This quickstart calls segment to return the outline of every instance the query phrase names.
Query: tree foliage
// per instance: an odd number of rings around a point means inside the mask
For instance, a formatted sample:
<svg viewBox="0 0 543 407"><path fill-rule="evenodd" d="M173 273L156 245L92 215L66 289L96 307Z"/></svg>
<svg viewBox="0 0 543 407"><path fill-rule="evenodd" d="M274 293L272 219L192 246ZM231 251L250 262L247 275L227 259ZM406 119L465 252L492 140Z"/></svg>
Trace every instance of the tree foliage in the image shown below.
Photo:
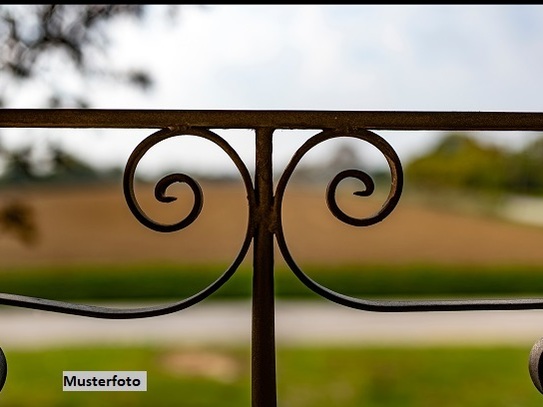
<svg viewBox="0 0 543 407"><path fill-rule="evenodd" d="M526 145L523 149L516 151L495 145L485 144L475 138L463 133L452 133L445 136L437 146L421 156L411 161L406 168L406 173L410 181L417 185L427 188L444 188L467 189L490 192L512 193L538 195L543 194L543 136Z"/></svg>
<svg viewBox="0 0 543 407"><path fill-rule="evenodd" d="M40 94L40 99L32 101L33 105L23 107L42 107L57 108L64 107L87 108L91 105L88 95L72 83L73 79L84 83L109 80L144 90L150 89L153 83L151 74L137 67L118 68L109 62L109 29L114 21L121 19L130 19L137 22L142 20L149 5L129 4L51 4L29 5L0 5L0 107L14 107L17 98L26 90L33 94ZM40 171L32 155L32 145L12 151L0 145L0 155L5 168L0 177L0 185L22 184L39 181L94 180L101 175L82 161L56 147L50 148L46 172ZM32 208L26 201L16 199L0 205L0 231L17 237L25 243L34 242L37 228ZM174 12L177 6L172 5L169 10Z"/></svg>
<svg viewBox="0 0 543 407"><path fill-rule="evenodd" d="M94 5L46 4L48 5L0 5L0 85L3 90L0 106L4 106L10 102L6 97L14 94L15 90L23 84L33 80L48 83L45 87L49 92L45 99L46 107L89 107L89 102L84 96L75 92L69 92L63 84L52 85L54 81L66 79L66 74L73 74L89 80L93 78L101 80L112 79L117 82L123 81L132 86L148 88L152 85L152 78L149 73L136 67L123 71L117 71L107 61L108 41L107 28L110 23L121 18L141 19L144 15L146 6L137 4L127 5L114 4Z"/></svg>
<svg viewBox="0 0 543 407"><path fill-rule="evenodd" d="M4 169L0 174L0 186L15 186L43 184L55 184L82 183L104 181L108 180L113 170L98 169L94 167L72 154L55 145L49 145L46 153L38 159L33 156L32 146L26 146L15 150L0 149L0 157L4 163Z"/></svg>

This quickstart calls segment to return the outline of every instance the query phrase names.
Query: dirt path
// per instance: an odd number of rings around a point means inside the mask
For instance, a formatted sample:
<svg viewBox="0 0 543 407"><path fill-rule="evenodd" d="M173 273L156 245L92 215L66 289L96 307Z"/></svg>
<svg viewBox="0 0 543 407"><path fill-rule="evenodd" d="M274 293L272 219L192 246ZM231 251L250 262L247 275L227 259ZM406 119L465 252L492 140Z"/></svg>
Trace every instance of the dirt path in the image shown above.
<svg viewBox="0 0 543 407"><path fill-rule="evenodd" d="M525 346L528 352L536 341L543 336L543 311L474 312L404 313L371 313L350 309L324 301L320 302L281 302L277 304L276 322L277 346L303 345L307 346L328 345L351 346L367 345L392 346L396 345L407 346L476 344L520 345ZM0 313L1 345L5 350L21 348L57 347L86 344L179 344L198 346L224 344L249 346L251 329L250 306L249 302L209 302L202 303L178 313L148 319L119 321L98 319L3 307Z"/></svg>

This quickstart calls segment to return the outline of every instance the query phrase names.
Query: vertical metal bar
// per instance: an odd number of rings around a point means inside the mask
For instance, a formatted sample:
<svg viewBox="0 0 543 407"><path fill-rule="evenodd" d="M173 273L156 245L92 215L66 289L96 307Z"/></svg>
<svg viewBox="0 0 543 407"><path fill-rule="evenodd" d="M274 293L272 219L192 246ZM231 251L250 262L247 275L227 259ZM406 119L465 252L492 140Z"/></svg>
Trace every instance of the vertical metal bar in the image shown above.
<svg viewBox="0 0 543 407"><path fill-rule="evenodd" d="M256 228L254 238L252 313L252 407L277 407L276 383L275 318L274 291L274 250L273 241L274 237L273 226L273 189L272 144L273 129L267 128L256 128L256 143L255 186L257 207L255 212L256 218Z"/></svg>

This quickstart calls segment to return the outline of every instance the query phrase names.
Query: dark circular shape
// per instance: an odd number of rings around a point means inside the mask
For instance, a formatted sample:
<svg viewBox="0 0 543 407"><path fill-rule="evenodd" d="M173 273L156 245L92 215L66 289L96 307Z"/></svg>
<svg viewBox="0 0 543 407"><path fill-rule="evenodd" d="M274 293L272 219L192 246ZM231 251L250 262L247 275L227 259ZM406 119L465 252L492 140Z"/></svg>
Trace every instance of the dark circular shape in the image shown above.
<svg viewBox="0 0 543 407"><path fill-rule="evenodd" d="M341 172L334 177L328 186L326 195L327 199L327 204L329 209L335 217L339 219L343 222L355 226L369 226L381 220L379 214L373 216L369 218L354 218L345 213L338 205L336 199L336 190L341 181L347 178L354 178L360 180L365 185L366 189L362 191L358 191L353 194L360 196L371 196L375 189L375 185L371 177L366 173L358 170L350 169Z"/></svg>
<svg viewBox="0 0 543 407"><path fill-rule="evenodd" d="M6 382L8 369L7 368L7 361L4 353L2 349L0 347L0 392L4 386L5 382Z"/></svg>
<svg viewBox="0 0 543 407"><path fill-rule="evenodd" d="M167 203L175 201L177 198L166 195L166 191L171 184L178 183L185 183L190 187L194 195L194 202L193 207L189 214L181 221L172 225L161 225L160 231L168 232L182 229L188 226L194 222L200 214L203 207L203 194L200 185L192 178L185 174L171 174L161 179L155 187L155 198L161 202Z"/></svg>
<svg viewBox="0 0 543 407"><path fill-rule="evenodd" d="M533 383L539 392L543 394L543 384L542 386L543 370L542 358L543 354L543 338L540 338L534 345L531 350L529 360L529 372Z"/></svg>

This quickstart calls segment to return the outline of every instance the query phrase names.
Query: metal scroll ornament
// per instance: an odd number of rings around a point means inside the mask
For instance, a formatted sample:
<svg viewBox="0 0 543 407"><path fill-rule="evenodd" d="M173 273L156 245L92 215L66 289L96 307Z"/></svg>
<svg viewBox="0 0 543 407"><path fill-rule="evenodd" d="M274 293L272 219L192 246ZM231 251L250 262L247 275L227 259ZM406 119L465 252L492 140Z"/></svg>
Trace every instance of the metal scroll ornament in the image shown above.
<svg viewBox="0 0 543 407"><path fill-rule="evenodd" d="M197 128L171 128L161 130L142 141L135 149L129 159L125 169L123 186L126 201L130 210L137 220L145 226L158 232L168 233L178 231L191 225L198 218L203 206L203 192L198 182L188 175L179 173L168 175L158 181L155 187L155 197L159 202L168 203L175 201L175 197L167 195L167 188L175 183L183 183L188 185L194 194L193 206L188 215L180 221L170 224L165 224L157 222L148 216L140 206L137 199L134 186L135 173L140 160L152 147L161 142L172 137L195 136L211 141L222 149L232 160L240 173L241 177L246 189L249 207L249 216L245 238L238 254L227 270L214 282L195 295L179 302L165 306L155 310L157 314L164 314L184 309L201 301L220 288L235 272L245 257L253 237L253 226L252 222L255 203L251 177L247 168L235 150L222 138L215 133L208 130Z"/></svg>
<svg viewBox="0 0 543 407"><path fill-rule="evenodd" d="M4 386L5 383L7 378L7 361L4 353L2 349L0 347L0 392Z"/></svg>
<svg viewBox="0 0 543 407"><path fill-rule="evenodd" d="M235 272L245 257L254 237L255 226L262 217L262 213L256 214L258 207L252 179L248 169L234 149L222 138L212 131L202 128L172 127L160 130L143 140L134 150L129 158L124 172L123 185L124 194L129 208L138 221L147 227L158 232L167 233L178 231L191 225L197 218L201 212L204 200L204 194L199 184L189 175L178 173L168 175L157 182L155 189L155 196L157 200L166 204L175 201L175 197L167 194L169 187L175 183L183 183L189 186L194 196L193 207L185 217L178 221L170 224L160 223L148 216L138 203L134 186L136 170L141 159L151 148L161 142L173 137L196 136L212 142L223 150L230 158L238 169L246 190L249 212L245 238L235 259L219 278L201 291L190 297L173 303L148 307L122 309L82 304L75 304L47 299L4 293L0 293L0 304L92 317L110 319L131 319L156 316L174 312L187 308L203 300L220 288ZM340 172L330 182L327 192L327 203L330 210L339 220L353 226L368 226L381 221L389 215L397 205L402 191L403 177L400 160L391 146L383 139L374 133L364 130L349 131L325 130L311 138L299 148L286 168L277 185L272 212L266 215L274 219L273 229L282 254L292 270L300 280L310 288L325 297L348 306L379 311L397 310L408 311L413 310L412 304L397 304L386 301L382 303L367 302L346 297L321 286L312 280L298 267L287 246L283 230L281 217L282 203L286 186L298 163L309 150L324 141L340 137L348 137L361 140L371 144L381 151L389 164L391 175L391 188L388 197L380 210L372 216L365 218L355 218L342 211L336 200L336 188L346 178L357 178L365 187L354 194L360 196L370 196L375 188L371 177L362 171L353 169ZM433 309L434 304L424 304L423 308ZM419 303L414 308L418 309Z"/></svg>
<svg viewBox="0 0 543 407"><path fill-rule="evenodd" d="M282 223L282 206L286 188L296 167L308 151L327 140L343 137L352 138L371 144L383 154L389 166L391 181L389 193L380 209L372 215L365 217L354 217L344 211L336 198L337 189L344 180L354 179L360 182L361 188L353 194L362 197L371 196L376 188L369 174L358 169L346 169L333 177L326 191L326 202L329 210L340 222L356 227L367 227L382 221L392 212L398 203L403 189L403 174L400 160L393 148L382 138L369 130L324 130L307 140L295 153L278 182L273 196L271 175L271 140L274 129L266 128L256 129L257 143L265 151L256 151L257 161L254 187L250 172L234 149L222 138L212 131L203 128L179 127L169 127L158 131L145 139L135 148L126 165L123 182L123 190L129 209L140 223L152 230L163 233L175 232L190 226L200 215L204 202L204 192L196 180L186 174L178 173L167 175L157 182L154 193L157 200L165 205L178 199L168 194L169 187L176 183L186 184L192 192L194 198L193 205L189 212L178 221L170 223L157 222L146 213L138 203L134 185L136 170L141 159L152 147L165 140L174 137L195 136L214 143L226 153L238 169L246 190L249 210L246 233L240 249L230 266L210 285L191 297L169 304L129 309L122 309L71 303L4 293L0 293L0 304L84 316L109 319L129 319L158 316L182 310L202 301L216 291L232 277L245 257L251 244L264 236L270 244L264 247L273 252L273 235L287 264L300 281L317 294L339 304L358 309L383 312L498 310L543 309L543 300L537 299L414 301L367 300L355 298L336 292L312 280L298 265L289 250ZM530 374L538 390L543 392L541 363L543 351L541 340L533 348L530 357ZM0 391L8 375L6 358L0 348ZM271 292L264 295L273 322L273 280L271 277ZM273 330L258 335L258 346L267 343L273 340ZM273 274L273 256L266 268ZM264 296L254 295L253 306ZM261 317L253 315L253 322Z"/></svg>
<svg viewBox="0 0 543 407"><path fill-rule="evenodd" d="M165 177L158 182L155 188L155 197L161 202L168 203L173 201L177 198L167 195L168 187L177 182L185 183L190 187L194 195L194 205L188 215L178 222L171 224L165 224L159 223L148 217L138 204L134 188L135 171L140 160L150 148L158 143L171 137L191 135L206 139L218 145L231 158L238 169L247 190L247 195L249 202L249 216L246 235L238 254L226 271L216 280L201 291L190 297L173 303L137 308L118 308L81 304L75 304L61 301L4 293L0 293L0 304L91 317L107 319L132 319L157 316L175 312L189 307L203 300L221 287L235 272L244 258L250 246L253 235L252 215L255 205L250 173L235 150L223 139L211 131L200 129L169 128L158 131L141 142L135 149L129 159L126 166L123 183L126 200L131 211L140 222L151 229L161 232L173 232L188 227L199 216L203 203L203 193L198 183L192 178L184 174L172 174Z"/></svg>
<svg viewBox="0 0 543 407"><path fill-rule="evenodd" d="M159 131L142 141L134 150L127 163L124 175L124 192L127 203L134 216L144 225L153 230L166 233L180 230L192 224L200 214L203 204L203 193L199 184L192 178L185 174L171 174L161 179L155 186L155 198L159 201L165 203L174 202L176 198L167 194L168 187L176 183L183 183L188 185L194 194L194 204L188 215L179 221L171 224L162 224L147 216L138 203L134 188L135 173L139 162L149 149L158 143L171 137L191 135L206 139L216 144L231 158L238 169L246 188L249 205L249 216L246 235L238 254L228 269L206 288L191 297L169 304L137 308L116 308L72 303L5 293L0 293L0 304L61 313L106 319L131 319L158 316L182 310L202 301L221 287L235 272L246 255L251 243L253 236L252 212L256 206L250 173L239 156L226 141L211 131L200 129L190 129L168 128ZM7 377L7 362L3 352L0 347L0 391L4 385Z"/></svg>
<svg viewBox="0 0 543 407"><path fill-rule="evenodd" d="M543 394L543 338L540 338L534 345L531 350L529 360L529 372L533 383L539 392Z"/></svg>
<svg viewBox="0 0 543 407"><path fill-rule="evenodd" d="M276 217L278 221L278 229L276 235L278 245L285 260L296 276L309 288L318 294L332 301L354 308L382 310L382 304L365 301L343 295L327 288L312 280L298 265L291 254L287 244L282 224L282 203L286 187L297 165L307 152L319 144L331 139L342 137L354 138L368 143L377 148L384 156L387 161L391 176L391 185L388 196L379 210L371 216L362 218L355 218L344 212L337 203L336 194L337 188L342 181L348 178L354 178L361 182L364 188L354 192L354 195L365 197L371 195L374 191L374 183L369 174L357 169L349 169L341 172L332 179L327 188L326 201L330 212L338 219L346 224L358 227L370 226L384 220L394 209L399 201L403 187L403 173L400 160L391 145L375 133L365 130L349 131L325 130L306 141L295 154L286 168L278 183L276 193Z"/></svg>

